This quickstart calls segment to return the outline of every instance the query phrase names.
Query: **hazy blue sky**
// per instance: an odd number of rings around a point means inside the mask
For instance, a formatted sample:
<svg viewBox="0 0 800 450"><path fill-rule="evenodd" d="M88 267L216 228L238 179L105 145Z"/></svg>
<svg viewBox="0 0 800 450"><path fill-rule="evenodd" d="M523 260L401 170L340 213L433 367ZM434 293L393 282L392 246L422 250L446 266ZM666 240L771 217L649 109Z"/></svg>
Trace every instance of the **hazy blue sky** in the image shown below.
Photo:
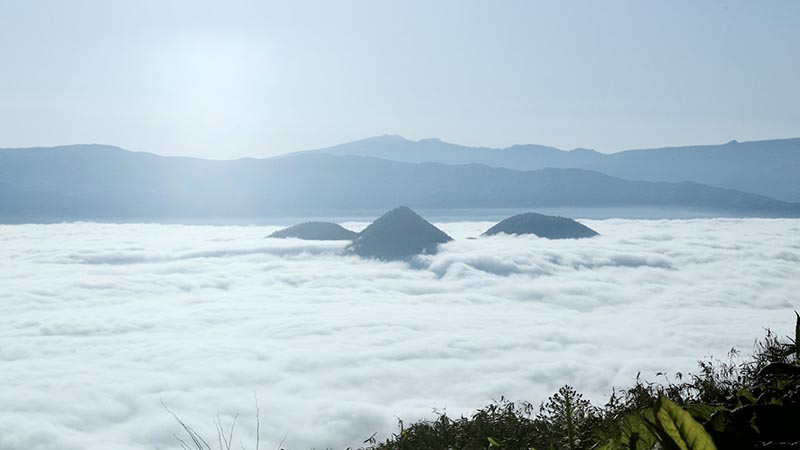
<svg viewBox="0 0 800 450"><path fill-rule="evenodd" d="M97 142L160 153L219 158L259 156L330 145L384 133L400 134L412 139L433 137L468 145L505 146L517 143L537 143L565 148L590 147L605 151L642 147L800 136L800 1L395 1L74 1L0 0L0 147Z"/></svg>

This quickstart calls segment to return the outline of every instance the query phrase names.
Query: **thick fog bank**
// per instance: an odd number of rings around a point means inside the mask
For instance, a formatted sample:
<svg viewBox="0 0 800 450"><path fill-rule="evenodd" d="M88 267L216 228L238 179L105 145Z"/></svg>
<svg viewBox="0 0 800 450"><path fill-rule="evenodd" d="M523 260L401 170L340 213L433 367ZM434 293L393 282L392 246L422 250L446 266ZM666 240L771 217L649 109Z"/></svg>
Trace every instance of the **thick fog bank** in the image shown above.
<svg viewBox="0 0 800 450"><path fill-rule="evenodd" d="M767 325L786 335L793 327L792 309L800 308L800 220L704 219L699 220L583 220L602 235L591 239L552 241L531 237L496 236L471 240L491 226L492 222L449 222L436 224L455 239L434 256L421 256L410 264L371 261L341 254L347 243L265 239L277 226L201 226L91 223L0 226L0 449L9 450L176 448L176 423L160 404L161 399L207 437L214 436L213 417L219 412L223 422L238 412L243 441L249 449L255 432L253 392L260 398L262 448L275 448L286 435L285 449L355 446L377 430L379 438L394 430L397 416L407 421L432 416L433 407L457 415L502 397L540 402L566 382L599 401L614 387L629 386L638 372L651 379L659 371L694 370L696 360L710 354L724 356L731 347L747 350ZM365 223L347 223L348 228L359 230Z"/></svg>

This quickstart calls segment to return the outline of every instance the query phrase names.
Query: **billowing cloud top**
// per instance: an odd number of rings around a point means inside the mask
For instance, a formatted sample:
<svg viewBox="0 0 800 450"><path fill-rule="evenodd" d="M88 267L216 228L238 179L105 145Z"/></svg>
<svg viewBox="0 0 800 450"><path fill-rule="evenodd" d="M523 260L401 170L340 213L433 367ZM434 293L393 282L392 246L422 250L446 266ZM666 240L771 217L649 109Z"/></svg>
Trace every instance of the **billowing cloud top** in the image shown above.
<svg viewBox="0 0 800 450"><path fill-rule="evenodd" d="M721 357L733 346L747 350L766 325L788 335L792 309L800 306L800 220L725 220L671 221L581 221L602 234L589 240L552 241L531 236L497 236L468 240L493 225L482 221L436 224L456 240L442 245L438 254L417 257L411 264L379 262L342 254L346 243L262 239L279 227L77 224L0 226L0 352L0 449L175 449L176 424L160 404L161 399L200 431L213 436L213 417L241 413L240 434L246 445L254 437L253 392L259 393L263 446L273 447L286 435L285 448L345 448L378 431L380 437L393 430L398 416L408 421L431 416L433 407L458 415L502 396L538 402L567 382L598 401L612 388L629 385L638 371L652 378L657 371L692 370L696 360L712 353ZM344 224L356 231L367 224Z"/></svg>

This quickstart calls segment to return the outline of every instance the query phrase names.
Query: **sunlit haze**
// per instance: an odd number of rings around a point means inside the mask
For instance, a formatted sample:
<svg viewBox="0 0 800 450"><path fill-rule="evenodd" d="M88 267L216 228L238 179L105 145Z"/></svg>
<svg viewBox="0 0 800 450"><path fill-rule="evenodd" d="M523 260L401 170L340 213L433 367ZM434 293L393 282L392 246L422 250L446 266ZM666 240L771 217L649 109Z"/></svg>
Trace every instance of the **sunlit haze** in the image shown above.
<svg viewBox="0 0 800 450"><path fill-rule="evenodd" d="M800 446L800 142L800 1L421 1L0 0L0 450L663 450L790 449Z"/></svg>
<svg viewBox="0 0 800 450"><path fill-rule="evenodd" d="M407 1L403 2L345 1L128 1L2 1L0 8L0 148L100 143L166 155L185 155L218 159L264 156L331 145L386 133L417 139L435 137L464 145L499 147L532 142L567 149L587 147L603 151L797 136L800 119L800 57L800 3L794 1L552 2Z"/></svg>

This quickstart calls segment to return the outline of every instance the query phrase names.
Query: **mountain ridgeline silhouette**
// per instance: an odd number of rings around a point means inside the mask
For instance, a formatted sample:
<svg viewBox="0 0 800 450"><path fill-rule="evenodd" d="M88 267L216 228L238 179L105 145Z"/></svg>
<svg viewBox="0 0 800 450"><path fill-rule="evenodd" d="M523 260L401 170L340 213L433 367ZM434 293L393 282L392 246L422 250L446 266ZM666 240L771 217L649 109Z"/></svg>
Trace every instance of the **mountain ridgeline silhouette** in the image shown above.
<svg viewBox="0 0 800 450"><path fill-rule="evenodd" d="M0 150L0 222L44 222L58 220L217 219L300 216L311 217L343 215L362 215L404 204L414 208L439 211L481 209L602 208L632 208L689 209L720 216L800 217L800 204L735 190L712 187L693 182L656 182L624 180L591 170L550 168L530 171L494 167L478 164L410 163L370 157L329 154L324 152L304 152L266 159L248 159L217 161L179 157L165 157L101 145L80 145L63 147Z"/></svg>
<svg viewBox="0 0 800 450"><path fill-rule="evenodd" d="M376 157L395 161L416 163L431 162L450 164L465 164L476 163L489 166L519 170L537 170L547 168L567 168L593 170L612 176L632 180L678 182L689 181L722 188L733 189L768 196L785 201L800 203L800 138L743 142L731 141L726 144L629 150L606 154L587 149L565 151L551 147L536 145L516 145L504 148L466 147L433 139L413 141L397 136L380 136L311 151L315 153Z"/></svg>

